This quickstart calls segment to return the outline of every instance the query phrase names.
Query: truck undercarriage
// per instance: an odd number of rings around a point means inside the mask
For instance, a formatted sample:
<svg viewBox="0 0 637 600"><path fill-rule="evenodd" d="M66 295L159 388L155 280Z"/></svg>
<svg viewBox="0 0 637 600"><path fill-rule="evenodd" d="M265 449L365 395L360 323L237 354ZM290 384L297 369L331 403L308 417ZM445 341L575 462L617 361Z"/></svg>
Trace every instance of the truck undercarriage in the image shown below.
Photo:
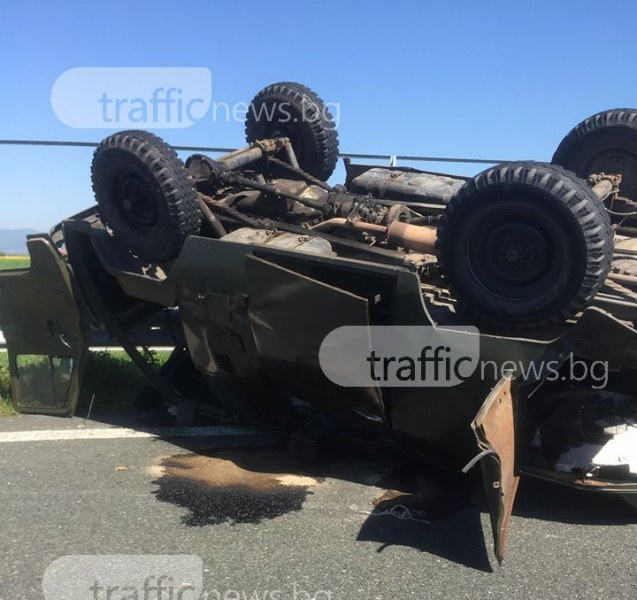
<svg viewBox="0 0 637 600"><path fill-rule="evenodd" d="M177 406L181 420L190 419L196 412L275 427L291 436L305 429L305 423L324 413L381 446L389 441L414 448L429 461L465 471L481 462L499 561L504 557L507 528L521 473L596 492L616 493L631 499L637 494L637 331L637 246L634 235L637 210L637 111L606 111L577 126L559 146L552 165L530 161L500 164L470 179L408 169L348 164L345 185L327 184L338 157L338 139L330 114L315 93L297 84L274 84L258 94L251 104L273 109L266 121L249 112L246 128L249 146L215 159L197 153L183 163L166 143L148 132L128 131L108 136L95 151L91 175L98 205L60 223L50 234L30 237L31 269L0 273L0 326L7 340L14 402L19 410L69 415L75 410L91 329L105 329L129 353L167 405ZM365 328L403 326L454 330L462 338L479 338L480 365L488 365L454 387L341 387L324 375L319 359L321 345L331 332L350 325ZM164 310L177 314L183 330L177 333L174 353L161 374L146 363L130 330ZM284 104L298 120L285 120L277 111ZM41 356L38 368L22 359Z"/></svg>

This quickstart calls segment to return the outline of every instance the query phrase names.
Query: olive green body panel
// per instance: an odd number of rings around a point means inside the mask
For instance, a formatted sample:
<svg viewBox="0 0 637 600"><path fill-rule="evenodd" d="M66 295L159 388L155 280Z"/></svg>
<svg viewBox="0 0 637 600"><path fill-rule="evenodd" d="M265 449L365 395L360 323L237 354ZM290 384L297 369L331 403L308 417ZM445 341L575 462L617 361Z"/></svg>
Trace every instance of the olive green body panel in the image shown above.
<svg viewBox="0 0 637 600"><path fill-rule="evenodd" d="M27 242L32 264L29 269L0 272L0 327L6 340L12 385L12 396L16 408L22 412L68 415L73 413L78 400L82 372L86 354L86 324L83 318L83 311L77 301L72 274L63 258L46 236L32 238Z"/></svg>

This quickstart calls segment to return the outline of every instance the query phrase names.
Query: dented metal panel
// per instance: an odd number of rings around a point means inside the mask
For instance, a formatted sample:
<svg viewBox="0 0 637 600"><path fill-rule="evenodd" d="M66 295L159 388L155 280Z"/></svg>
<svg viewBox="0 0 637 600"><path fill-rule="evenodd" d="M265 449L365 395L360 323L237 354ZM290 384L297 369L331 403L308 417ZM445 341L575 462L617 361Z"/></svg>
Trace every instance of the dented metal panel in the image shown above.
<svg viewBox="0 0 637 600"><path fill-rule="evenodd" d="M512 510L519 482L519 476L516 472L515 455L516 442L515 431L515 407L510 377L504 377L487 398L472 424L478 447L484 455L481 461L484 482L494 539L494 548L497 559L501 564L505 553Z"/></svg>

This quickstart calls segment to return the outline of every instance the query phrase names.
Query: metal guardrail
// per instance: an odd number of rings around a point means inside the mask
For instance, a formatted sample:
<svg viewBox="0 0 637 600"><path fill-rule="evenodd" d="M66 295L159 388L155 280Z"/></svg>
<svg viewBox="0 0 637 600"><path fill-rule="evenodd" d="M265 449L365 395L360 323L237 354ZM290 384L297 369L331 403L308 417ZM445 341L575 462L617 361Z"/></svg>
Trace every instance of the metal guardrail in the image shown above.
<svg viewBox="0 0 637 600"><path fill-rule="evenodd" d="M168 315L168 311L163 311L143 324L130 331L128 335L138 346L155 347L172 347L186 344L183 332L178 324L178 317ZM102 331L91 329L88 335L88 346L92 348L119 348L122 343ZM6 348L6 341L0 330L0 349Z"/></svg>
<svg viewBox="0 0 637 600"><path fill-rule="evenodd" d="M505 159L493 159L471 158L426 156L391 154L348 153L344 152L339 154L339 157L344 158L379 160L389 160L393 167L398 161L413 162L435 162L458 163L481 164L494 164L508 161ZM96 147L100 144L94 142L59 141L51 140L0 140L0 145L25 146L46 146L69 147ZM235 148L229 148L198 146L182 146L174 145L174 149L180 151L222 153L228 153L237 149Z"/></svg>

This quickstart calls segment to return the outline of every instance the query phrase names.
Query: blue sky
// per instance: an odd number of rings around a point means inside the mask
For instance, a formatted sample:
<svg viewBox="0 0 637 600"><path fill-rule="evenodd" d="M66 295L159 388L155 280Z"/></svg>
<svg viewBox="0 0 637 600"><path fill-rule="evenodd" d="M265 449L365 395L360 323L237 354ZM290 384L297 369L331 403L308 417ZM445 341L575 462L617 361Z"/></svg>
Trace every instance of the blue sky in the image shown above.
<svg viewBox="0 0 637 600"><path fill-rule="evenodd" d="M310 86L328 101L340 103L340 135L342 151L358 152L549 160L560 139L578 121L602 109L637 105L637 47L633 41L637 2L576 0L522 2L486 0L336 2L188 1L84 2L5 2L0 9L0 55L2 79L0 98L0 138L98 141L110 131L71 128L56 119L50 99L52 85L63 72L74 67L150 66L169 67L208 67L212 73L212 99L217 102L248 102L259 89L277 80L295 80ZM59 220L91 204L90 172L91 149L23 148L0 146L0 228L30 227L45 230ZM238 147L243 143L243 124L207 119L187 129L158 131L172 144ZM430 169L475 174L480 167L430 164Z"/></svg>

